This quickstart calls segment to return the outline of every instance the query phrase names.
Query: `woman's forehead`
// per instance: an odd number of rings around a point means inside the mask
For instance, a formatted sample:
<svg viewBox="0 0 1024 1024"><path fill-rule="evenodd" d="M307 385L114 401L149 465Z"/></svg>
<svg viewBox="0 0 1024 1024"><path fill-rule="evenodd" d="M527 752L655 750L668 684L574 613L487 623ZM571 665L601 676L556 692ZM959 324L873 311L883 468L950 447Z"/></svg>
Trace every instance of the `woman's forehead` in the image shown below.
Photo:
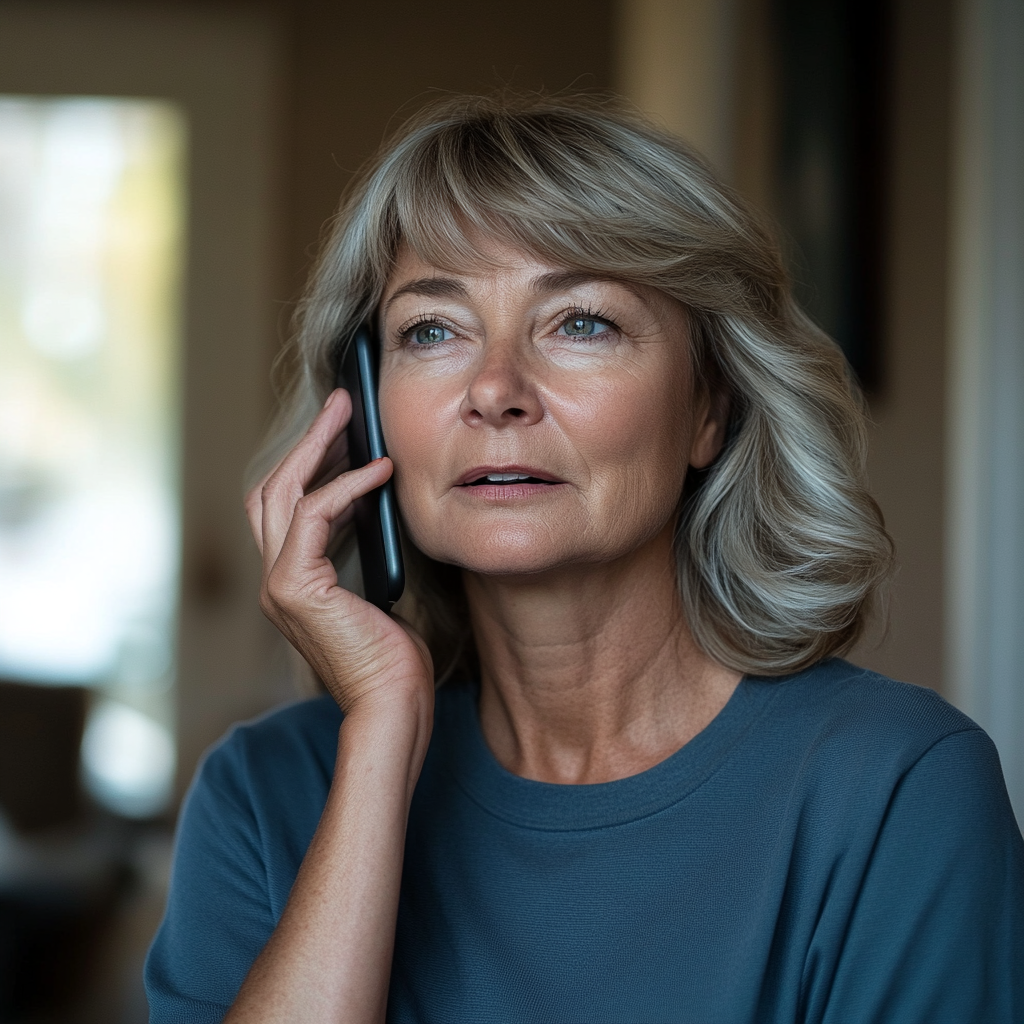
<svg viewBox="0 0 1024 1024"><path fill-rule="evenodd" d="M557 291L594 283L608 283L627 288L639 296L648 293L664 294L655 288L597 267L590 267L548 256L498 237L480 235L474 242L474 249L468 259L455 253L424 253L405 240L400 244L391 266L383 292L385 298L404 288L411 280L424 281L436 277L467 279L496 278L516 279L537 292Z"/></svg>
<svg viewBox="0 0 1024 1024"><path fill-rule="evenodd" d="M551 261L533 247L515 240L503 231L485 231L475 226L462 223L454 230L445 230L445 225L438 225L436 230L404 233L396 248L389 281L413 265L422 270L429 267L445 273L473 276L504 270L515 266Z"/></svg>
<svg viewBox="0 0 1024 1024"><path fill-rule="evenodd" d="M422 247L403 239L398 248L388 277L386 291L398 286L402 280L411 276L445 275L470 278L506 274L520 275L535 270L539 272L561 272L576 269L548 260L524 247L515 245L501 238L477 234L469 240L470 248L439 250L434 246Z"/></svg>

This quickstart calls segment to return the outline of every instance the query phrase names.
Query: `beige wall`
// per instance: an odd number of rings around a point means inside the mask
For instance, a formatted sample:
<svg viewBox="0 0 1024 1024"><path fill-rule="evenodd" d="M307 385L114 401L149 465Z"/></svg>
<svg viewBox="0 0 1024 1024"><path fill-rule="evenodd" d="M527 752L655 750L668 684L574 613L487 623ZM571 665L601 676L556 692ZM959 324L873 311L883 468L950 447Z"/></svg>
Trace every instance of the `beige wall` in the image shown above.
<svg viewBox="0 0 1024 1024"><path fill-rule="evenodd" d="M883 357L883 388L872 408L874 421L869 468L871 483L897 546L901 569L892 592L889 635L877 646L863 645L857 656L864 663L899 678L944 689L944 470L948 263L952 12L949 0L899 0L894 5L894 72L892 85L890 225L889 229L887 327Z"/></svg>
<svg viewBox="0 0 1024 1024"><path fill-rule="evenodd" d="M620 0L616 21L616 88L670 130L694 144L727 179L733 176L736 120L734 106L735 92L736 0Z"/></svg>
<svg viewBox="0 0 1024 1024"><path fill-rule="evenodd" d="M284 6L294 12L290 138L287 147L291 171L288 201L290 279L287 283L292 294L301 287L324 222L331 215L350 176L377 148L388 131L427 100L451 92L485 91L507 86L527 90L608 89L612 81L612 0L521 0L506 4L453 0L441 5L414 0L377 0L367 3L308 0Z"/></svg>

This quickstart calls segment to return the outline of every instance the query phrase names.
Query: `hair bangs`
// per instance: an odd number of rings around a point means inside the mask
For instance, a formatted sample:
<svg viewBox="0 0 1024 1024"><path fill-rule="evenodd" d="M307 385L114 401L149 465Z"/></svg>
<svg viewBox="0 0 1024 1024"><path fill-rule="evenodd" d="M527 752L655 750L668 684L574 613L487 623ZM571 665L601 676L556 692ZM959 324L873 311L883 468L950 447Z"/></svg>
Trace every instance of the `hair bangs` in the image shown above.
<svg viewBox="0 0 1024 1024"><path fill-rule="evenodd" d="M562 173L554 173L553 168L526 160L522 146L498 141L480 132L452 138L441 137L411 155L407 165L395 168L392 198L397 244L405 243L423 260L443 270L459 271L492 264L486 241L500 242L557 266L627 277L637 276L628 261L606 259L609 250L622 252L637 228L622 218L614 226L604 222L583 191L577 197L567 197Z"/></svg>

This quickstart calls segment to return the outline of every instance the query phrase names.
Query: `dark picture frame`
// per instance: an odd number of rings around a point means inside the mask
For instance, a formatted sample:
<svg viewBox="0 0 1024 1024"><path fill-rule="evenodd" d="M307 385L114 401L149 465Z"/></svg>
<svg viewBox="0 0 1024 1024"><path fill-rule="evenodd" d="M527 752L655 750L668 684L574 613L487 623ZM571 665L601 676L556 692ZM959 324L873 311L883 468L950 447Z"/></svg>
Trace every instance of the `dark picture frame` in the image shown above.
<svg viewBox="0 0 1024 1024"><path fill-rule="evenodd" d="M776 168L780 217L798 300L817 323L838 342L862 386L871 395L882 388L886 292L887 206L891 31L890 5L883 0L773 0L773 22L779 79L780 133Z"/></svg>

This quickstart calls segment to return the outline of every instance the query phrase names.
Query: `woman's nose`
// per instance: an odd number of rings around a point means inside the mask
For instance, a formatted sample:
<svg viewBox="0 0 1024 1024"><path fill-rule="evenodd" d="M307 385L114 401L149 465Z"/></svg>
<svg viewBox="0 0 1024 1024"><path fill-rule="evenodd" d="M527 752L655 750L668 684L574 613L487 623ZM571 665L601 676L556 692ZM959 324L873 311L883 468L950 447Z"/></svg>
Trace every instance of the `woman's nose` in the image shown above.
<svg viewBox="0 0 1024 1024"><path fill-rule="evenodd" d="M473 427L486 426L499 427L532 425L543 417L543 407L525 355L515 341L510 340L488 341L484 346L466 392L460 412L464 422Z"/></svg>

